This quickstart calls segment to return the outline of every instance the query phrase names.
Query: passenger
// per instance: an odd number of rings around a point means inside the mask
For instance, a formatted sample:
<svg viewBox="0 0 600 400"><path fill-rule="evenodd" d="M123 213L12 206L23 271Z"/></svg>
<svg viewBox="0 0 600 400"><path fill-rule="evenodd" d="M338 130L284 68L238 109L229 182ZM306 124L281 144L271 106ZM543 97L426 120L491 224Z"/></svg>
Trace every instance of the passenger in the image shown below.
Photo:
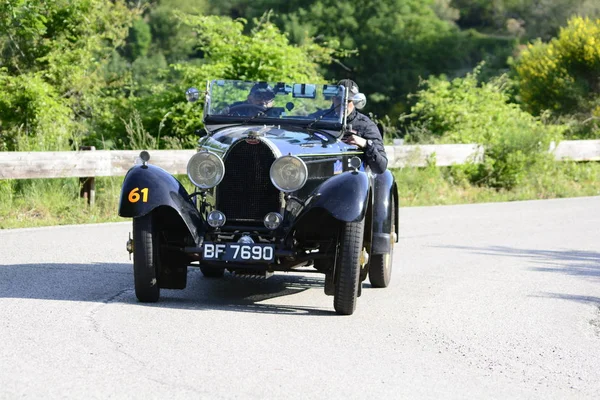
<svg viewBox="0 0 600 400"><path fill-rule="evenodd" d="M343 142L354 145L364 150L367 164L375 174L382 174L387 168L388 161L383 142L382 136L376 124L368 117L357 110L351 99L355 95L359 93L359 89L356 83L349 79L343 79L337 84L345 87L348 92L347 117L347 125L351 125L351 131L342 138ZM333 107L340 108L342 99L339 97L333 97Z"/></svg>

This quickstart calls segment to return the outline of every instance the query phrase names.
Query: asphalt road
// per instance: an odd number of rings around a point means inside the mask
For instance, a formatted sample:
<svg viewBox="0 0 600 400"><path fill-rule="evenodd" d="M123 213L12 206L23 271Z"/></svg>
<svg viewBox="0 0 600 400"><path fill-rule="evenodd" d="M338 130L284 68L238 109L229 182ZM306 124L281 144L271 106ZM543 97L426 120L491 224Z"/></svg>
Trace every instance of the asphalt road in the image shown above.
<svg viewBox="0 0 600 400"><path fill-rule="evenodd" d="M0 231L0 398L107 398L306 399L489 398L600 399L600 197L510 203L400 209L401 235L396 247L392 283L388 289L373 289L366 282L354 316L337 316L333 311L332 298L323 294L321 275L279 274L265 281L252 281L227 276L221 280L206 280L197 269L191 269L186 291L163 291L161 303L145 306L136 301L132 287L132 267L125 249L130 223Z"/></svg>

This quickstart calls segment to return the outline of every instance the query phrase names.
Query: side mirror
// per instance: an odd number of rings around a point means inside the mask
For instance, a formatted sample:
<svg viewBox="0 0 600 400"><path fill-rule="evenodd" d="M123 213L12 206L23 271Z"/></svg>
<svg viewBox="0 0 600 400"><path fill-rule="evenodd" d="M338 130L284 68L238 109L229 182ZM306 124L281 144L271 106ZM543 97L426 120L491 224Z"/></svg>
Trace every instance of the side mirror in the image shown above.
<svg viewBox="0 0 600 400"><path fill-rule="evenodd" d="M360 110L361 109L365 107L367 102L366 96L362 93L356 93L351 99L353 103L355 108Z"/></svg>
<svg viewBox="0 0 600 400"><path fill-rule="evenodd" d="M198 90L198 89L191 87L193 88L189 88L186 92L186 98L188 102L196 102L199 98L200 94Z"/></svg>

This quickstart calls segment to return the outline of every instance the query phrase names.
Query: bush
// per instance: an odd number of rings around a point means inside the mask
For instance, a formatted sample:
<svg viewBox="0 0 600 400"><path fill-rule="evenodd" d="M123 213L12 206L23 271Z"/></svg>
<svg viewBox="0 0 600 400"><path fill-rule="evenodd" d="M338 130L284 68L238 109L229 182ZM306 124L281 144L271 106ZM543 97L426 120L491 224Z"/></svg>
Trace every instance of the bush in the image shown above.
<svg viewBox="0 0 600 400"><path fill-rule="evenodd" d="M455 169L468 176L472 183L494 187L510 189L521 182L526 171L541 160L550 156L547 152L550 141L559 139L562 127L546 125L521 109L515 104L509 103L509 90L512 84L505 75L479 86L477 77L480 71L480 66L464 78L457 78L451 81L442 78L432 78L422 84L423 89L413 96L417 101L408 117L413 119L406 138L407 142L420 142L428 140L440 143L478 143L485 147L484 163L469 165Z"/></svg>
<svg viewBox="0 0 600 400"><path fill-rule="evenodd" d="M193 147L197 137L196 130L203 127L202 102L191 104L185 100L185 89L194 86L202 90L208 80L215 79L263 80L268 81L324 81L319 72L319 62L328 63L334 51L327 47L308 42L302 45L292 45L285 34L279 31L276 26L266 20L259 24L257 20L249 35L244 33L247 21L215 16L198 16L180 13L176 13L182 25L191 30L194 34L190 39L190 45L206 58L188 62L182 62L155 69L156 81L146 81L135 78L139 83L130 94L129 113L123 120L135 120L135 112L139 113L143 127L152 137L160 137L160 147ZM145 69L149 72L152 62L145 67L141 64L137 66L141 77L150 73L143 73Z"/></svg>
<svg viewBox="0 0 600 400"><path fill-rule="evenodd" d="M3 75L0 69L0 87L3 94L0 98L0 124L3 128L0 143L0 151L29 151L36 150L40 151L69 150L69 141L80 128L74 118L72 109L68 106L59 92L50 84L46 82L41 73L29 73L18 76Z"/></svg>
<svg viewBox="0 0 600 400"><path fill-rule="evenodd" d="M514 65L514 71L518 80L520 99L525 109L537 115L541 114L546 110L550 110L556 116L582 113L591 116L592 111L600 106L600 19L593 21L588 18L576 17L569 20L568 25L560 30L558 37L553 39L548 43L544 43L539 40L528 45Z"/></svg>

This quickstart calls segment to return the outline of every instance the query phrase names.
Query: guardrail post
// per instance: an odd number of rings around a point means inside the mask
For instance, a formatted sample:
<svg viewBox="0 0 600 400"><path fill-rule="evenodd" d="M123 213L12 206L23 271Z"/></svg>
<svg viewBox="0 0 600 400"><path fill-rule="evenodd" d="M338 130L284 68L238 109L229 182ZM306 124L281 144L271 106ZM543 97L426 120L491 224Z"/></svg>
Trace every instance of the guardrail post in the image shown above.
<svg viewBox="0 0 600 400"><path fill-rule="evenodd" d="M83 198L87 200L88 205L93 206L95 202L95 177L83 177L79 178L80 186L80 198ZM79 149L81 151L92 151L96 150L95 146L80 146Z"/></svg>

